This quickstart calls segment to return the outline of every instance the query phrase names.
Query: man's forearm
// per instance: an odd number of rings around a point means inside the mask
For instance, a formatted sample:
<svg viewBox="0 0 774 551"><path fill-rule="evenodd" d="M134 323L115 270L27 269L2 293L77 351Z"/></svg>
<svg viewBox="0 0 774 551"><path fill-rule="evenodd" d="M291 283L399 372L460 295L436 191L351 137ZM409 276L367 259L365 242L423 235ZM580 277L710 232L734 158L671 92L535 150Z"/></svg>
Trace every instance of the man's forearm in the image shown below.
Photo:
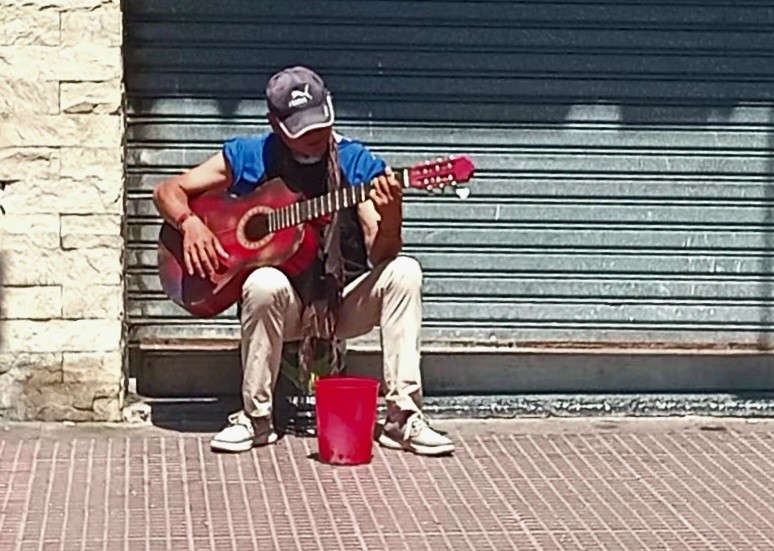
<svg viewBox="0 0 774 551"><path fill-rule="evenodd" d="M389 219L384 219L379 222L379 228L372 244L369 256L372 264L376 265L388 259L396 257L400 253L403 244L402 237L402 217L393 217Z"/></svg>
<svg viewBox="0 0 774 551"><path fill-rule="evenodd" d="M173 180L169 180L159 185L154 191L153 198L155 204L161 216L168 222L172 224L176 227L180 218L190 211L190 207L188 203L188 198L185 192L180 186L176 185Z"/></svg>

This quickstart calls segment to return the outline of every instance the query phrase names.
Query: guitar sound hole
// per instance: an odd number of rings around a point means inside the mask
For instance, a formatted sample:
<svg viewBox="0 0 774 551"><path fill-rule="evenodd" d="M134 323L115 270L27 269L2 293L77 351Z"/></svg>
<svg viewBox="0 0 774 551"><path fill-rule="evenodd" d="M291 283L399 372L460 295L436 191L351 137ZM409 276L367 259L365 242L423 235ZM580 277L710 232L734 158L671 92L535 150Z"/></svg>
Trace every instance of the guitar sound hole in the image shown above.
<svg viewBox="0 0 774 551"><path fill-rule="evenodd" d="M259 241L269 235L268 218L265 214L258 214L249 219L245 225L244 230L245 236L251 241Z"/></svg>

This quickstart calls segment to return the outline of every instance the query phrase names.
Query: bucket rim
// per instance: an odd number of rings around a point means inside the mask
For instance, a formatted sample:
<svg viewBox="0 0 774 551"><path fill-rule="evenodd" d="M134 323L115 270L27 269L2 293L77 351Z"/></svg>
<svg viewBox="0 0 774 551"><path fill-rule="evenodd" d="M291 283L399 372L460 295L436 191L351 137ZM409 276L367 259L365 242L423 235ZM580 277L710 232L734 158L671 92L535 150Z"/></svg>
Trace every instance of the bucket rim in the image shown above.
<svg viewBox="0 0 774 551"><path fill-rule="evenodd" d="M332 375L330 376L320 377L315 383L316 388L324 387L335 388L345 388L349 387L354 388L365 388L378 387L381 382L379 379L373 377L354 375Z"/></svg>

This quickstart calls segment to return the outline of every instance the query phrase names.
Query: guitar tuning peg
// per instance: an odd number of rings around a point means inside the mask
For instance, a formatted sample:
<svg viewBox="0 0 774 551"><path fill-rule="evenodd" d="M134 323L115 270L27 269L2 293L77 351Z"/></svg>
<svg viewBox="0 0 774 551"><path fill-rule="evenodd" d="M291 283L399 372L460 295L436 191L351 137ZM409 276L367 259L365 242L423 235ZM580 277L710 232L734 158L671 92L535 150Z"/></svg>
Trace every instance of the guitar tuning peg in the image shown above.
<svg viewBox="0 0 774 551"><path fill-rule="evenodd" d="M467 187L455 187L455 192L458 197L458 198L463 200L468 198L470 195L470 189Z"/></svg>

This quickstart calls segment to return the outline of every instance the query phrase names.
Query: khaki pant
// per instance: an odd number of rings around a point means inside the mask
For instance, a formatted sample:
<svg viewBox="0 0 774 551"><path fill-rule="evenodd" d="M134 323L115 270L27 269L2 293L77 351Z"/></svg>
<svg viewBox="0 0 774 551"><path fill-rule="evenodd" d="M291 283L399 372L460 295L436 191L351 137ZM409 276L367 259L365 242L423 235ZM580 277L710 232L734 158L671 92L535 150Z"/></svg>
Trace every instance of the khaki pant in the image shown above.
<svg viewBox="0 0 774 551"><path fill-rule="evenodd" d="M417 261L408 257L398 257L377 266L345 287L337 325L337 332L340 338L345 339L365 334L378 325L381 329L384 376L388 412L419 411L422 395L420 364L421 294L422 270ZM272 392L279 373L283 341L300 340L301 301L286 276L274 267L257 268L243 284L241 317L242 333L241 351L243 371L242 393L245 412L252 417L270 416L272 411Z"/></svg>

